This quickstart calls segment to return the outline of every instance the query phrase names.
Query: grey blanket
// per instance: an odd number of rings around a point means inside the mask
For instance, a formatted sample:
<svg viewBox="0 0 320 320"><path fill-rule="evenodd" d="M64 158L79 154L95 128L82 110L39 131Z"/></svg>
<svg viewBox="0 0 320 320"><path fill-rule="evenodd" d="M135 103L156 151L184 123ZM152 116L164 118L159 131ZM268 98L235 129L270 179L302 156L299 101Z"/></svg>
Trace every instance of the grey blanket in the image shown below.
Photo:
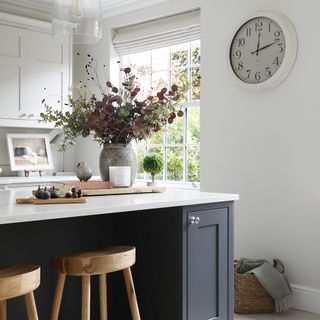
<svg viewBox="0 0 320 320"><path fill-rule="evenodd" d="M276 312L281 312L286 311L293 306L292 297L292 291L289 283L285 275L272 266L268 261L260 259L255 259L241 258L239 262L240 262L239 273L253 273L261 284L264 289L268 292L275 302L275 308Z"/></svg>

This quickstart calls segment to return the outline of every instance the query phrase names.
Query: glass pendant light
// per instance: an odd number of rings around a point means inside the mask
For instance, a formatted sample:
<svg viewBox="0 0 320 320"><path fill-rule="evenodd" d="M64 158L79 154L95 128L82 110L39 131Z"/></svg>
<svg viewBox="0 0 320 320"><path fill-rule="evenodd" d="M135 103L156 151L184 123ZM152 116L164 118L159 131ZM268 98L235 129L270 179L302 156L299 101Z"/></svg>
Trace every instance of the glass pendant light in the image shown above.
<svg viewBox="0 0 320 320"><path fill-rule="evenodd" d="M52 19L53 33L54 38L64 39L67 35L71 37L71 41L76 44L88 44L98 42L101 38L101 0L54 0L53 9L53 15Z"/></svg>

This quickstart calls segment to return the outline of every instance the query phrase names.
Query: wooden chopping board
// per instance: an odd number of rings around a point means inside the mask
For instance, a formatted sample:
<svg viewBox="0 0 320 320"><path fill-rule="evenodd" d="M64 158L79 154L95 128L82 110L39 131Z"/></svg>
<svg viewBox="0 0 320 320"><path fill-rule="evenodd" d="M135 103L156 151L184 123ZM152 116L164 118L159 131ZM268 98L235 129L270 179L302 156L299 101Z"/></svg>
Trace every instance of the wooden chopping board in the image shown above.
<svg viewBox="0 0 320 320"><path fill-rule="evenodd" d="M48 199L44 200L42 199L38 199L34 197L30 197L28 198L17 198L16 201L17 204L32 204L36 205L55 204L72 204L85 203L88 201L84 198L62 198Z"/></svg>
<svg viewBox="0 0 320 320"><path fill-rule="evenodd" d="M167 188L163 187L151 187L145 186L147 187L139 187L119 188L102 189L88 190L82 190L83 196L89 196L108 195L114 195L129 194L150 193L158 193L165 192Z"/></svg>

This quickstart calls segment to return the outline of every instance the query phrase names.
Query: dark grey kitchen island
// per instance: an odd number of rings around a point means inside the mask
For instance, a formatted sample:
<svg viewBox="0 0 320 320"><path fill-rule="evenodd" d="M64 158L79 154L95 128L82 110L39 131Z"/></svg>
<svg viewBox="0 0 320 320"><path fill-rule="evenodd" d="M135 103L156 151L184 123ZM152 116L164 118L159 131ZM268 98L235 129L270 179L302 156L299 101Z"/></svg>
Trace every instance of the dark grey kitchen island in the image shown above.
<svg viewBox="0 0 320 320"><path fill-rule="evenodd" d="M79 251L99 249L109 245L123 244L137 246L137 261L132 269L142 320L207 320L212 319L233 320L233 202L238 199L238 195L210 193L195 191L169 189L166 193L129 195L98 197L90 197L87 204L57 205L46 205L36 206L28 204L16 205L14 199L28 194L12 191L0 191L0 267L15 264L39 264L42 269L41 285L35 294L40 319L49 319L50 311L55 284L56 275L50 268L50 257ZM131 318L121 272L108 275L108 297L109 319L125 320ZM81 281L75 277L68 277L64 293L60 319L67 320L80 319ZM8 319L26 319L23 302L18 300L8 302ZM91 319L99 319L98 294L98 281L93 278L91 299L92 313Z"/></svg>

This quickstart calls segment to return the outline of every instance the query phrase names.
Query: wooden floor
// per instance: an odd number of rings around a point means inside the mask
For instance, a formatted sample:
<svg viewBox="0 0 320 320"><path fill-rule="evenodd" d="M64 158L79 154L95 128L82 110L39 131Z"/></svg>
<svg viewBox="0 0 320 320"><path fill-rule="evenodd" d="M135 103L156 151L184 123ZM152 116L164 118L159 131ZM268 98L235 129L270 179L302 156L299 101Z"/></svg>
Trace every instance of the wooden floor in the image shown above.
<svg viewBox="0 0 320 320"><path fill-rule="evenodd" d="M235 314L234 320L320 320L320 315L301 311L293 309L283 313L263 314L259 314L245 315Z"/></svg>

